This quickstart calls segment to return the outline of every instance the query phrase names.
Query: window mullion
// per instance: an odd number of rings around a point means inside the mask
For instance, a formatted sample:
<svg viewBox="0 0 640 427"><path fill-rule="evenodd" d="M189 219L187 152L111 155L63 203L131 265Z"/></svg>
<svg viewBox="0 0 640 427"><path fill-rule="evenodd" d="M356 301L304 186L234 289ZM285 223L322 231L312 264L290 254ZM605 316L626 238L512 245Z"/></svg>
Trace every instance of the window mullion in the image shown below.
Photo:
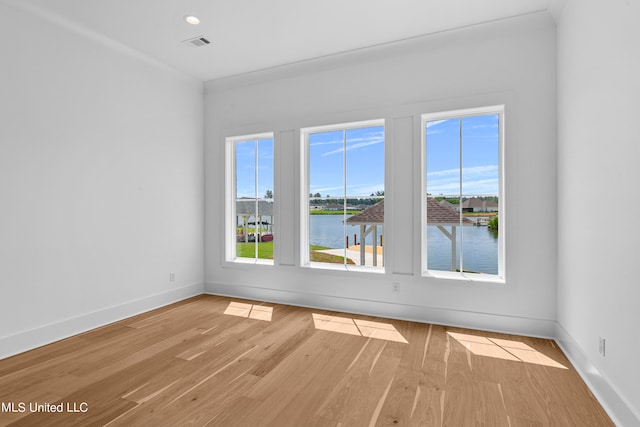
<svg viewBox="0 0 640 427"><path fill-rule="evenodd" d="M272 186L273 166L260 160L261 150L263 159L273 157L273 133L264 133L242 136L233 136L225 138L227 144L226 163L226 191L230 195L225 203L229 205L225 207L227 227L225 234L225 246L226 260L235 261L246 264L250 263L259 264L271 264L269 253L264 260L260 260L260 251L262 247L258 238L258 232L262 224L259 217L270 211L271 204L261 202L260 193L260 185L264 180L265 192ZM254 242L249 241L250 217L254 217ZM239 220L242 225L242 239L237 234ZM265 169L260 177L260 168Z"/></svg>
<svg viewBox="0 0 640 427"><path fill-rule="evenodd" d="M488 220L499 212L503 214L503 166L502 147L504 106L494 106L422 115L423 149L423 189L427 197L427 210L430 194L441 206L455 209L444 201L439 201L440 197L452 196L457 204L454 217L449 211L449 223L454 227L450 234L442 226L438 227L444 236L436 233L432 237L430 225L438 225L435 219L431 224L429 218L424 218L422 241L423 261L426 265L425 274L438 277L440 271L456 271L455 275L446 273L441 276L485 280L504 279L504 227L500 227L500 232L489 228L471 227L488 225ZM452 256L451 262L445 262L445 235L452 246L446 253ZM457 153L458 170L454 172ZM457 186L459 194L453 194ZM456 147L455 140L456 136L459 142ZM456 186L453 181L458 178ZM440 212L444 218L445 212Z"/></svg>
<svg viewBox="0 0 640 427"><path fill-rule="evenodd" d="M255 141L255 173L255 191L254 195L255 197L254 204L255 202L254 227L254 253L256 262L258 258L258 232L257 234L258 226L258 187L259 183L258 170L258 138Z"/></svg>
<svg viewBox="0 0 640 427"><path fill-rule="evenodd" d="M346 208L347 186L347 157L346 134L346 130L343 130L343 236L347 236L347 229L346 216L347 212ZM347 250L346 239L344 239L344 252L343 263L346 267L347 263Z"/></svg>
<svg viewBox="0 0 640 427"><path fill-rule="evenodd" d="M464 240L463 217L462 198L463 200L463 120L461 117L459 120L459 191L460 199L459 203L460 209L459 221L460 233L460 242L458 251L460 260L460 272L462 275L464 271L463 264L463 254Z"/></svg>
<svg viewBox="0 0 640 427"><path fill-rule="evenodd" d="M360 202L362 188L368 188L363 182L367 181L366 177L360 177L360 168L367 164L377 168L384 158L384 145L376 145L384 142L384 120L371 121L302 129L303 136L301 140L304 145L302 159L306 176L301 176L305 185L303 197L313 198L312 190L316 187L323 192L326 185L327 197L318 201L319 208L327 209L332 216L317 217L318 236L314 235L313 239L318 239L318 246L325 246L330 250L317 249L318 253L314 258L318 258L318 267L351 270L352 261L348 259L351 253L347 235L352 225L351 221L349 196L357 204L363 212L370 207L366 201ZM310 203L302 204L307 220L306 229L302 229L309 241L300 240L309 247L309 256L314 255L312 249L312 235ZM359 267L367 267L366 262L354 262ZM362 216L371 219L375 211ZM337 201L341 196L343 201L336 206ZM309 266L316 267L313 263L309 260ZM363 170L366 174L371 171Z"/></svg>

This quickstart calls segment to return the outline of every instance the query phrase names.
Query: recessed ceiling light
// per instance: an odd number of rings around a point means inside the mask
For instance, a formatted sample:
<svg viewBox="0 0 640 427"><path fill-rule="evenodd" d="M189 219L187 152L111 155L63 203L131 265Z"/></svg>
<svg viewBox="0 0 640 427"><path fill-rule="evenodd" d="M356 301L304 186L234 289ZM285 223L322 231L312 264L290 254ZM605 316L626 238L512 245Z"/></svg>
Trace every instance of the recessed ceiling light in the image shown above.
<svg viewBox="0 0 640 427"><path fill-rule="evenodd" d="M185 15L184 18L184 20L188 23L192 25L198 25L200 22L199 18L195 17L197 16L189 15Z"/></svg>

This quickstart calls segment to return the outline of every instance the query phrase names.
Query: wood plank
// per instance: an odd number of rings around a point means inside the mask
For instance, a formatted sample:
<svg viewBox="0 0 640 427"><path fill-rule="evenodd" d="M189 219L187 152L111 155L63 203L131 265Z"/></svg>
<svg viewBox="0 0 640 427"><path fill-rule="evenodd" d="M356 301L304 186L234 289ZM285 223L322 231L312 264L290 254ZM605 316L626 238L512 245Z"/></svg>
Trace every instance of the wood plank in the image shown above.
<svg viewBox="0 0 640 427"><path fill-rule="evenodd" d="M394 379L400 360L382 355L388 343L370 338L363 346L356 359L351 361L347 371L335 386L317 413L321 417L347 425L376 423L384 406Z"/></svg>
<svg viewBox="0 0 640 427"><path fill-rule="evenodd" d="M256 365L251 373L254 375L264 377L280 364L285 359L316 332L311 316L306 308L297 310L287 310L286 315L281 318L279 322L274 324L263 330L261 334L254 337L250 341L260 348L260 351L253 355Z"/></svg>
<svg viewBox="0 0 640 427"><path fill-rule="evenodd" d="M336 382L340 381L365 338L333 332L318 331L314 336L299 347L274 369L257 383L245 396L263 402L245 418L246 425L256 425L260 423L280 425L284 422L291 423L303 423L305 419L314 414L319 402L323 401Z"/></svg>
<svg viewBox="0 0 640 427"><path fill-rule="evenodd" d="M446 367L445 398L443 418L443 426L479 425L481 421L477 415L476 406L477 393L474 387L472 376L471 356L469 352L462 344L451 337L447 336L447 345L445 349L444 359Z"/></svg>
<svg viewBox="0 0 640 427"><path fill-rule="evenodd" d="M136 316L0 361L0 402L88 403L88 413L22 413L0 412L0 425L49 425L53 426L94 425L124 426L153 425L295 426L338 427L367 425L446 426L476 425L505 426L589 425L606 426L614 425L556 344L548 340L318 310L230 298L204 295ZM265 308L259 318L242 317L241 310L227 310L232 305Z"/></svg>

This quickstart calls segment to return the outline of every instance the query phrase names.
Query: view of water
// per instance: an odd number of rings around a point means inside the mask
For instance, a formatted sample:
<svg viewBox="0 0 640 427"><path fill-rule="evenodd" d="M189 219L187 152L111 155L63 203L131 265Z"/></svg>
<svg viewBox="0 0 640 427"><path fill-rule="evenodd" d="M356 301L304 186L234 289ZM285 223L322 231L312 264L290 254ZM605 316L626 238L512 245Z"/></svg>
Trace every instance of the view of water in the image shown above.
<svg viewBox="0 0 640 427"><path fill-rule="evenodd" d="M462 243L463 270L474 272L492 274L498 274L498 237L485 226L466 226L457 228L457 240L456 244L459 252L461 237L463 235ZM428 226L427 231L427 261L428 269L449 271L451 266L451 240L446 236L435 226ZM460 259L459 254L456 258L457 268L460 268ZM444 227L449 231L450 227Z"/></svg>
<svg viewBox="0 0 640 427"><path fill-rule="evenodd" d="M487 227L465 226L458 229L457 247L460 248L460 236L464 234L463 259L463 270L493 274L498 274L498 238ZM310 244L334 248L342 248L344 244L344 230L343 217L339 215L310 215ZM428 251L427 260L429 269L449 271L451 266L451 241L435 226L427 226ZM347 225L346 229L350 246L353 241L353 235L359 233L359 227ZM365 240L365 245L371 245L371 234ZM457 268L461 267L458 255L457 260ZM382 232L381 227L378 227L378 236Z"/></svg>
<svg viewBox="0 0 640 427"><path fill-rule="evenodd" d="M322 246L330 248L343 248L345 242L344 225L342 215L310 215L310 244ZM349 237L349 245L353 245L353 240L354 234L359 235L359 226L347 225L346 232ZM371 233L365 240L365 245L371 245L372 239ZM378 237L381 233L382 227L378 226Z"/></svg>

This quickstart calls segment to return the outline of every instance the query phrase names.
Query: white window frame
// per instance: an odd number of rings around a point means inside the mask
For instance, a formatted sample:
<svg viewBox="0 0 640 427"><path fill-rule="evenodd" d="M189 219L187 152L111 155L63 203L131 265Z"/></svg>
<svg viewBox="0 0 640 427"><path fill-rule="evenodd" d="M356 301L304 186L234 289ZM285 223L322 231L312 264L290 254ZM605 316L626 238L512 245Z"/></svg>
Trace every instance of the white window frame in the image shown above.
<svg viewBox="0 0 640 427"><path fill-rule="evenodd" d="M421 269L423 277L430 277L471 281L505 283L505 241L506 227L505 192L504 153L505 119L505 105L494 105L492 106L455 110L442 112L422 114L421 119L421 206ZM498 196L499 200L498 205L499 230L498 237L498 274L488 274L468 273L451 271L429 270L427 263L427 233L426 229L427 221L426 202L427 204L426 161L427 144L426 137L426 123L432 121L453 119L498 114L499 127L498 132Z"/></svg>
<svg viewBox="0 0 640 427"><path fill-rule="evenodd" d="M253 134L225 137L225 143L225 234L225 260L230 263L251 264L275 266L275 247L274 250L274 259L246 258L237 257L236 246L236 229L237 225L236 206L236 152L235 147L238 142L269 139L273 140L273 150L275 158L275 143L274 132L266 132ZM274 185L275 183L275 162L274 164ZM274 206L276 204L274 195Z"/></svg>
<svg viewBox="0 0 640 427"><path fill-rule="evenodd" d="M302 128L300 130L300 142L301 146L300 153L300 175L301 188L300 201L300 263L302 267L332 270L365 272L378 273L385 273L385 269L384 265L375 267L369 266L360 266L344 264L338 264L311 262L310 257L309 198L309 188L310 184L309 173L309 136L314 133L348 130L378 126L383 126L385 129L385 147L387 143L386 138L386 128L385 119L372 119L367 120L337 124L324 125ZM385 163L388 162L385 155ZM386 257L387 253L382 256Z"/></svg>

